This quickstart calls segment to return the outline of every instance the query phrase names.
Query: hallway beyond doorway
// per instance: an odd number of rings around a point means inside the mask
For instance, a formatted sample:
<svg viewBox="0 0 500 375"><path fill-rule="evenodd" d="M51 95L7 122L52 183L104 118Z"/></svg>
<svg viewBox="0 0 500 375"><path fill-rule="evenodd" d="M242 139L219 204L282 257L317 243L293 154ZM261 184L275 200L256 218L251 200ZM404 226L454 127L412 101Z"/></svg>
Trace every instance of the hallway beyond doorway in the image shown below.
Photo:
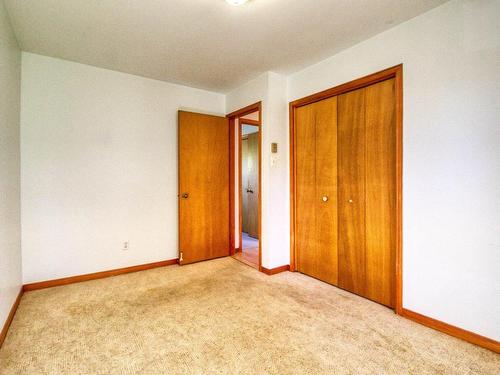
<svg viewBox="0 0 500 375"><path fill-rule="evenodd" d="M234 256L235 259L244 263L254 268L258 269L259 257L258 253L259 249L259 240L255 238L249 236L247 233L243 232L242 235L242 247L241 251L236 253Z"/></svg>

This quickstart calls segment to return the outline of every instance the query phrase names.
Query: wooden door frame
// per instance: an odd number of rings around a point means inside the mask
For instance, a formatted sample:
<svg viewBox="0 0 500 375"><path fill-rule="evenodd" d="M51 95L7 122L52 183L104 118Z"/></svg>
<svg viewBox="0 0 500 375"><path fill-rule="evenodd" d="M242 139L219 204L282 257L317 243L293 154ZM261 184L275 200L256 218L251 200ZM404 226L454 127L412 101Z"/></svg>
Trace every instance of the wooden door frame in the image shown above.
<svg viewBox="0 0 500 375"><path fill-rule="evenodd" d="M402 196L403 138L403 65L401 64L375 73L326 90L316 93L289 103L290 148L290 261L290 271L296 271L296 250L295 246L296 218L296 158L295 154L296 150L295 139L296 132L295 116L295 112L298 107L304 106L310 104L374 84L391 78L395 78L396 102L396 249L395 270L394 274L395 280L395 312L401 316L403 312L402 303Z"/></svg>
<svg viewBox="0 0 500 375"><path fill-rule="evenodd" d="M259 116L257 120L245 120L245 124L259 126L259 153L258 157L259 163L258 175L259 181L258 214L258 220L259 254L258 269L262 272L262 258L261 219L262 173L261 174L262 167L262 102L257 102L231 113L226 116L229 120L230 148L230 236L230 255L234 255L237 249L235 247L235 230L236 226L235 211L235 203L237 198L239 202L239 237L240 251L242 246L242 167L242 158L241 151L242 147L241 134L241 123L240 119L246 115L258 111ZM239 166L238 170L239 176L239 191L236 193L235 184L235 150L237 146L238 152L238 160ZM235 144L236 126L234 125L238 119L238 145Z"/></svg>

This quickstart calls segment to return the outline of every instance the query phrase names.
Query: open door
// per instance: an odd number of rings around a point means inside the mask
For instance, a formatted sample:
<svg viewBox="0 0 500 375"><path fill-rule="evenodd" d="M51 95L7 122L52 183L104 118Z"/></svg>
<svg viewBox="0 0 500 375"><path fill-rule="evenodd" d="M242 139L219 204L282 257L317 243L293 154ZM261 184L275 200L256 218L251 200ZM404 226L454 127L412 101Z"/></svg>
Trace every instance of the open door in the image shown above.
<svg viewBox="0 0 500 375"><path fill-rule="evenodd" d="M229 126L227 118L183 111L179 111L178 118L179 151L179 261L181 265L229 255L230 251L229 216Z"/></svg>

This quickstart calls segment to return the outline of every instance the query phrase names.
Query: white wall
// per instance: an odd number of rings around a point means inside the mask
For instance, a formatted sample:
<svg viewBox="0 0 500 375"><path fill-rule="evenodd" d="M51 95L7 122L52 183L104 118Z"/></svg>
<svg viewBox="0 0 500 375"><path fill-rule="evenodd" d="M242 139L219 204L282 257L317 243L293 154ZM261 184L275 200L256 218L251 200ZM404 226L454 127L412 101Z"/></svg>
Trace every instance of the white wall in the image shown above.
<svg viewBox="0 0 500 375"><path fill-rule="evenodd" d="M176 258L178 254L177 177L177 109L183 109L224 115L225 99L223 95L27 53L22 54L21 140L23 265L23 279L26 283L94 272ZM123 241L130 241L130 250L122 251Z"/></svg>
<svg viewBox="0 0 500 375"><path fill-rule="evenodd" d="M452 1L289 77L289 100L293 100L352 80L400 63L404 63L404 151L403 208L403 304L406 308L500 341L500 21L500 2L496 0Z"/></svg>
<svg viewBox="0 0 500 375"><path fill-rule="evenodd" d="M286 77L270 72L268 72L268 95L264 114L262 158L263 162L263 180L268 182L263 197L263 223L268 231L267 252L263 252L262 257L263 262L269 268L290 264L290 222L289 205L290 201L289 174L289 150L288 133L289 127L287 119L288 109L286 93L287 87ZM278 143L278 154L271 154L271 143ZM271 166L271 157L275 158L274 166Z"/></svg>
<svg viewBox="0 0 500 375"><path fill-rule="evenodd" d="M288 134L286 92L286 77L271 72L267 72L230 93L226 97L226 112L232 112L262 100L262 182L261 200L262 206L261 240L262 258L262 267L271 268L289 264L289 197L288 154ZM278 152L275 156L275 163L271 167L271 158L270 145L274 142L278 143Z"/></svg>
<svg viewBox="0 0 500 375"><path fill-rule="evenodd" d="M0 329L2 328L20 290L22 284L21 269L20 202L20 161L19 138L20 89L21 71L21 53L11 28L3 2L0 0Z"/></svg>

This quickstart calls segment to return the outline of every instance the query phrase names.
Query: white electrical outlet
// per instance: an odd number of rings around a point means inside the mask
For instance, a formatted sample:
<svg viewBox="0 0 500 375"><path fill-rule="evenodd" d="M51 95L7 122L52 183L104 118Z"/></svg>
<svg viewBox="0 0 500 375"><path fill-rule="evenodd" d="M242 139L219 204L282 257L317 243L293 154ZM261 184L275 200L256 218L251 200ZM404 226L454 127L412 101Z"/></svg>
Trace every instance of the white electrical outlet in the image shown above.
<svg viewBox="0 0 500 375"><path fill-rule="evenodd" d="M129 241L125 241L124 243L123 241L123 245L122 250L124 251L128 251L129 249Z"/></svg>

